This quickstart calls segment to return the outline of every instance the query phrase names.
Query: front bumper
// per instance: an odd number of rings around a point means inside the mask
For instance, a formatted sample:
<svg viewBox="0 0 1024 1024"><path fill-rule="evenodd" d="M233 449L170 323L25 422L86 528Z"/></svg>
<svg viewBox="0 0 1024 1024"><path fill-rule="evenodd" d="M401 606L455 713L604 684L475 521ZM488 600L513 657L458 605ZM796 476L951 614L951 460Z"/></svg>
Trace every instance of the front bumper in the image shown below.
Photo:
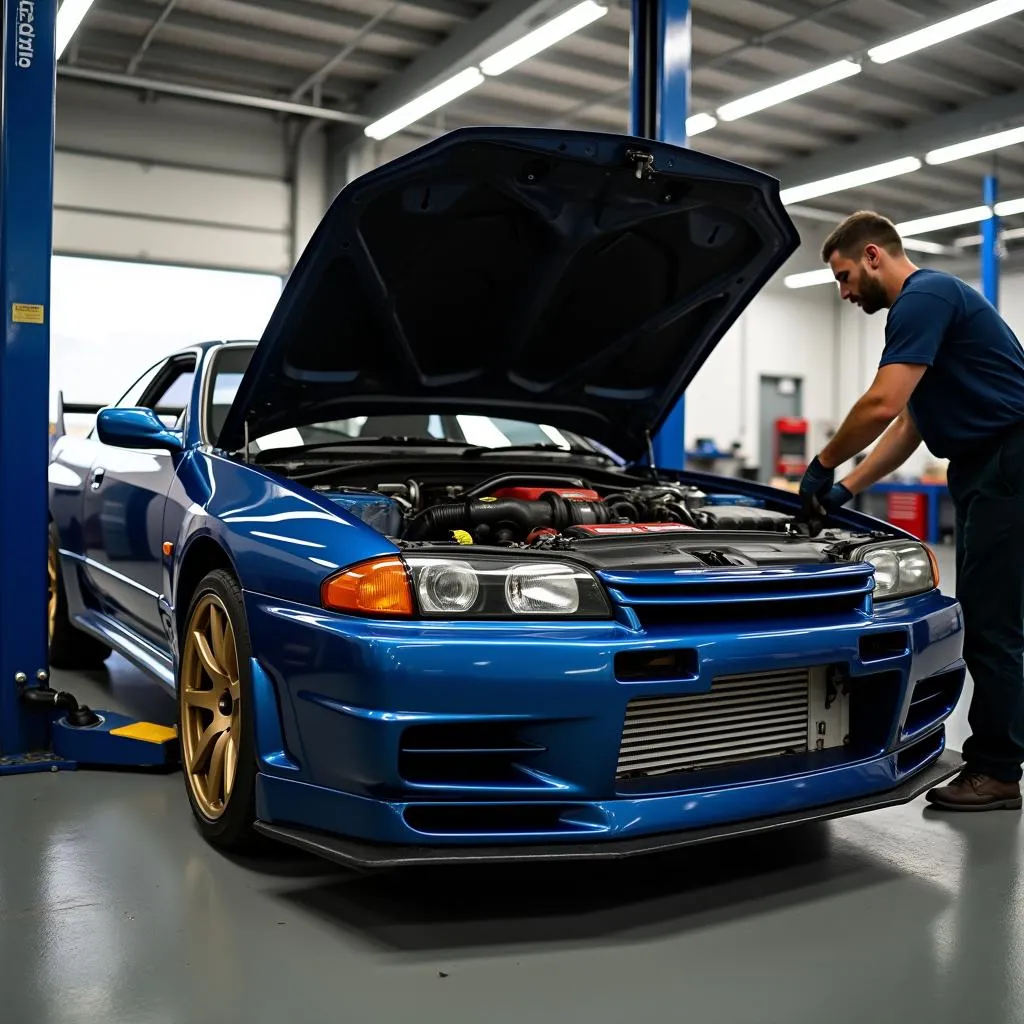
<svg viewBox="0 0 1024 1024"><path fill-rule="evenodd" d="M958 759L946 753L943 723L957 702L963 684L962 625L958 604L938 593L878 606L870 613L778 623L634 629L620 622L516 625L497 623L434 624L364 622L247 593L246 604L255 649L252 670L258 758L257 811L262 831L348 863L383 864L446 860L594 855L623 856L858 812L912 799L956 770ZM873 715L872 739L854 747L753 761L722 770L627 780L617 773L625 716L632 698L706 692L720 676L823 665L837 666L861 687L862 707ZM691 678L627 683L616 676L617 655L625 651L667 650L684 646L698 655ZM433 776L409 755L408 737L415 728L486 737L475 752L462 739L464 758L433 760ZM904 631L906 647L872 646L870 638ZM945 681L938 699L921 700L922 686L937 678ZM494 746L497 734L505 736L506 749Z"/></svg>
<svg viewBox="0 0 1024 1024"><path fill-rule="evenodd" d="M530 861L619 859L663 853L716 841L754 835L785 828L829 820L908 803L956 773L961 768L961 757L953 752L944 752L938 759L896 787L885 792L768 817L752 818L721 825L624 840L582 843L443 846L383 844L262 821L256 821L255 830L269 837L346 866L361 869L381 869L454 863L494 863Z"/></svg>

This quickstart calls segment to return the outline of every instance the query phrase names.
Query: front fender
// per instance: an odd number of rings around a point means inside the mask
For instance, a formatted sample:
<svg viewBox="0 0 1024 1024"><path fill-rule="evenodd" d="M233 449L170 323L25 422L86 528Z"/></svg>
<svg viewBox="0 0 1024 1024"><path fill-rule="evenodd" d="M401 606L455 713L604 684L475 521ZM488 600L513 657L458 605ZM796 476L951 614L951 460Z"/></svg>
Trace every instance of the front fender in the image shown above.
<svg viewBox="0 0 1024 1024"><path fill-rule="evenodd" d="M397 548L384 536L327 499L259 467L244 464L198 449L182 462L170 491L164 536L174 537L174 556L170 566L169 593L174 593L175 577L199 538L209 538L221 545L234 567L244 590L318 607L322 581L341 567L363 560L397 553Z"/></svg>

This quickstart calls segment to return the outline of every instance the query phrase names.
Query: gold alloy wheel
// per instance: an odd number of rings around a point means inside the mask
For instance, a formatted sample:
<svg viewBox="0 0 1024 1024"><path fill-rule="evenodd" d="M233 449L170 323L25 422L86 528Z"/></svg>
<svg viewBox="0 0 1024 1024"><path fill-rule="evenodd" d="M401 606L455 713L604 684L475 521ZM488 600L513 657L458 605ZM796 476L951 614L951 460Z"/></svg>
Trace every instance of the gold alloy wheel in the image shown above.
<svg viewBox="0 0 1024 1024"><path fill-rule="evenodd" d="M48 615L47 619L48 629L48 642L52 642L54 633L57 610L58 564L56 546L51 538L48 547Z"/></svg>
<svg viewBox="0 0 1024 1024"><path fill-rule="evenodd" d="M183 766L190 790L202 814L210 820L217 820L226 810L237 776L239 743L241 734L241 691L235 637L226 608L218 596L208 592L197 606L188 624L181 662L179 702L182 734Z"/></svg>

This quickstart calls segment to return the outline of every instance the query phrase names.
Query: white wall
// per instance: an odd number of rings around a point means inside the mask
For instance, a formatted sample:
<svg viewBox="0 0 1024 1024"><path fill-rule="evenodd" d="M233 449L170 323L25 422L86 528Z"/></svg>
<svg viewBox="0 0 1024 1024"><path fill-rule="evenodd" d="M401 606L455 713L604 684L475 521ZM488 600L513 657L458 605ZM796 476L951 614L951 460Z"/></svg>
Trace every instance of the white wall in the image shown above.
<svg viewBox="0 0 1024 1024"><path fill-rule="evenodd" d="M765 375L801 377L804 415L810 422L833 419L837 374L834 342L834 307L828 296L811 289L788 292L773 288L762 292L716 348L686 393L686 443L690 448L698 437L712 437L723 450L739 441L750 465L757 464L760 450L759 407L760 376Z"/></svg>
<svg viewBox="0 0 1024 1024"><path fill-rule="evenodd" d="M1017 335L1024 344L1024 273L1006 274L1001 276L999 287L999 311ZM970 280L973 286L980 288L980 282L976 280Z"/></svg>
<svg viewBox="0 0 1024 1024"><path fill-rule="evenodd" d="M128 91L64 80L58 86L54 194L54 249L56 253L285 274L292 268L294 247L304 244L326 207L326 162L323 138L309 137L298 161L283 122L273 114L163 97L144 99Z"/></svg>

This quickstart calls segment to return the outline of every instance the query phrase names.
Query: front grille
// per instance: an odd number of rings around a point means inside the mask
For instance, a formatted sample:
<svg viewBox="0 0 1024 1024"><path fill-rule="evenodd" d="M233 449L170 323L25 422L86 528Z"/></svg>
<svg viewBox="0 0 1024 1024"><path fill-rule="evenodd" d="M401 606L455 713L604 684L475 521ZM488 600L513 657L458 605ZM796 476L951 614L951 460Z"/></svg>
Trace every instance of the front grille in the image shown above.
<svg viewBox="0 0 1024 1024"><path fill-rule="evenodd" d="M870 612L873 585L873 566L861 563L806 566L665 571L625 570L603 570L598 573L616 604L631 610L643 628L663 626L717 624L810 617L819 618Z"/></svg>
<svg viewBox="0 0 1024 1024"><path fill-rule="evenodd" d="M824 688L824 671L801 668L716 678L709 693L636 698L628 703L620 748L616 779L624 780L698 770L808 750L813 681ZM827 746L842 741L829 735Z"/></svg>

